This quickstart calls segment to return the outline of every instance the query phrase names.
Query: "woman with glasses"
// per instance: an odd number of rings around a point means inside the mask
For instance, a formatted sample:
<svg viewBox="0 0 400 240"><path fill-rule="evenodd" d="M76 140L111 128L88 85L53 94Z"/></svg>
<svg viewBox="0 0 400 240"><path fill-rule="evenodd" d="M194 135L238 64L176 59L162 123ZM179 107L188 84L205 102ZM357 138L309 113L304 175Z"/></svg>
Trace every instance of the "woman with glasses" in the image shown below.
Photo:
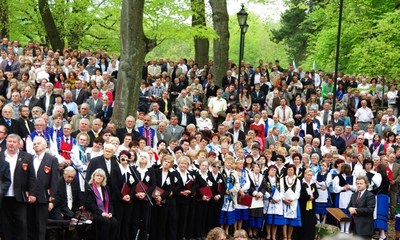
<svg viewBox="0 0 400 240"><path fill-rule="evenodd" d="M317 189L316 184L312 180L314 173L312 169L306 169L304 173L304 178L301 187L299 202L299 207L301 211L301 218L302 226L300 229L301 235L301 239L308 240L314 240L315 236L315 199L317 199L319 195Z"/></svg>
<svg viewBox="0 0 400 240"><path fill-rule="evenodd" d="M301 226L300 209L298 205L298 200L300 196L301 186L301 182L296 178L295 173L295 166L290 164L286 167L286 171L287 175L283 178L282 177L283 203L284 203L283 208L284 216L286 220L286 224L283 227L283 240L291 240L292 233L295 226Z"/></svg>
<svg viewBox="0 0 400 240"><path fill-rule="evenodd" d="M240 187L238 192L239 198L244 197L247 193L248 195L248 190L250 187L249 172L245 169L243 167L244 160L238 160L236 163L236 171L238 175ZM244 221L250 220L249 219L249 210L248 206L237 204L235 208L235 219L236 221L234 227L235 230L242 229L243 220ZM252 157L247 155L246 159L248 158L252 159Z"/></svg>
<svg viewBox="0 0 400 240"><path fill-rule="evenodd" d="M137 183L134 179L133 175L129 167L128 159L131 159L131 155L127 150L122 150L119 155L120 164L112 170L112 176L113 196L112 196L114 208L115 217L119 223L117 231L116 239L127 240L129 239L129 224L127 224L130 220L132 213L132 200L134 196L135 187Z"/></svg>
<svg viewBox="0 0 400 240"><path fill-rule="evenodd" d="M172 172L169 171L172 166L174 161L172 155L164 155L161 161L161 169L154 169L156 181L156 188L152 195L154 205L153 205L151 213L151 218L150 235L149 239L154 240L165 240L166 232L166 222L168 214L170 201L169 195L171 194L173 181Z"/></svg>
<svg viewBox="0 0 400 240"><path fill-rule="evenodd" d="M226 189L226 185L219 170L220 165L220 161L214 159L214 160L210 162L212 167L211 166L211 171L208 171L208 178L212 184L211 185L211 189L213 194L213 198L209 201L208 206L208 214L206 224L206 232L210 231L213 228L218 226L218 222L220 214L220 210L221 210Z"/></svg>
<svg viewBox="0 0 400 240"><path fill-rule="evenodd" d="M285 161L285 157L282 155L277 154L275 158L275 164L277 168L276 176L278 179L279 180L286 176L286 167L284 165Z"/></svg>
<svg viewBox="0 0 400 240"><path fill-rule="evenodd" d="M138 182L135 190L135 194L132 200L133 207L132 216L132 231L130 235L130 239L137 237L137 239L142 240L147 240L147 232L150 214L151 208L150 202L148 200L148 196L151 196L155 188L156 184L156 180L154 172L148 152L140 152L136 166L135 173L137 178L140 178L134 180Z"/></svg>
<svg viewBox="0 0 400 240"><path fill-rule="evenodd" d="M79 169L82 173L82 175L77 172L78 176L78 181L82 192L86 191L85 190L85 182L83 178L81 177L86 177L86 171L88 167L89 163L89 159L87 159L87 155L85 154L86 148L89 143L90 139L89 135L87 133L81 132L76 137L77 141L76 145L73 146L71 152L72 152L71 157L74 167L75 168Z"/></svg>

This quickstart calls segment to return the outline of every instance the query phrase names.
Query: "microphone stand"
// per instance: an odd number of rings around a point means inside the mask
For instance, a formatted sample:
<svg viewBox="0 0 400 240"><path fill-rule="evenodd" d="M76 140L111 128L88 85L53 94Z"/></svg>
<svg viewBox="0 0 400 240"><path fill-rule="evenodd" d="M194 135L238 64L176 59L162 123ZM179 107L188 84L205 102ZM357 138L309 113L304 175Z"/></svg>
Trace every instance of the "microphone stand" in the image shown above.
<svg viewBox="0 0 400 240"><path fill-rule="evenodd" d="M83 207L85 203L86 203L88 194L90 194L90 192L94 193L97 198L99 198L99 197L94 191L92 187L83 175L83 174L79 169L74 163L72 160L71 153L74 157L75 155L73 152L69 151L62 151L64 152L68 155L71 160L71 164L72 166L79 174L85 182L85 184L87 187L87 193L85 193L85 196L83 204ZM75 227L78 226L79 222L81 219L82 214L84 210L84 207L81 210L78 218Z"/></svg>
<svg viewBox="0 0 400 240"><path fill-rule="evenodd" d="M151 206L155 206L154 205L150 197L146 191L144 187L142 182L136 173L135 168L134 170L133 166L129 166L130 169L135 178L138 180L138 183L145 194L146 197L149 202L150 202Z"/></svg>

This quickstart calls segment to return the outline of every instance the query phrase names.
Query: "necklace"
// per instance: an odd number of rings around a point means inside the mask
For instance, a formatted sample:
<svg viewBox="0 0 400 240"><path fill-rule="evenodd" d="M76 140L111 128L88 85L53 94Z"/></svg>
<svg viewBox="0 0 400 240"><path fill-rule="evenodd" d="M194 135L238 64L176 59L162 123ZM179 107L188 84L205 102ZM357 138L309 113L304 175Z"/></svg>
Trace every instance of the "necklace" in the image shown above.
<svg viewBox="0 0 400 240"><path fill-rule="evenodd" d="M288 175L287 180L288 185L290 185L290 186L294 184L295 177L294 179L294 177L291 179L290 178ZM289 180L293 180L291 181Z"/></svg>

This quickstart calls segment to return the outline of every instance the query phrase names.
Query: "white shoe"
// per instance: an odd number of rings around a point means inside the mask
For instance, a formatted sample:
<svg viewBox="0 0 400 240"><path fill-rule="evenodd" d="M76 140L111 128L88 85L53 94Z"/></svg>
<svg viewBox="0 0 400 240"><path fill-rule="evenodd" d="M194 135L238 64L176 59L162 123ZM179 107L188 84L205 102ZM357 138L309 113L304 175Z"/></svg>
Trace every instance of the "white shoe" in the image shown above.
<svg viewBox="0 0 400 240"><path fill-rule="evenodd" d="M84 220L83 223L88 225L93 223L92 222L91 220L90 220Z"/></svg>

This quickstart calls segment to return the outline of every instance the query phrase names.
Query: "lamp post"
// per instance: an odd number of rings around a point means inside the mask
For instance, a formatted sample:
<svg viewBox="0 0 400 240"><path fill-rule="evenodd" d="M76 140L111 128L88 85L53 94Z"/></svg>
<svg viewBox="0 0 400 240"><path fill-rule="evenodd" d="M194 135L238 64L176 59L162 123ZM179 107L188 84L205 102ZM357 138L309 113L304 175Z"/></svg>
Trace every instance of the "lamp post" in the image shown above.
<svg viewBox="0 0 400 240"><path fill-rule="evenodd" d="M247 23L247 21L248 13L245 11L244 6L242 3L242 9L237 13L238 21L240 28L240 37L239 56L239 61L238 65L239 69L239 80L240 82L241 72L241 61L243 60L244 50L244 41L245 35L249 26Z"/></svg>

